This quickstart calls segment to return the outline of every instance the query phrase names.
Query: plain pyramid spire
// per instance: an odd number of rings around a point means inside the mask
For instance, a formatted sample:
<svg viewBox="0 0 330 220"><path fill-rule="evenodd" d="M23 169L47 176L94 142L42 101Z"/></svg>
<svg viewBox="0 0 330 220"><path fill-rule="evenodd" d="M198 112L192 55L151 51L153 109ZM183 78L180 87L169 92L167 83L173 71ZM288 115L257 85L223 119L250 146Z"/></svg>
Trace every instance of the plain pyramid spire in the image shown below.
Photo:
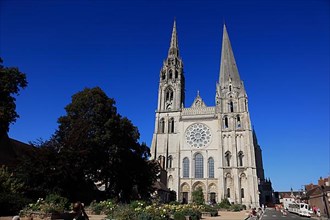
<svg viewBox="0 0 330 220"><path fill-rule="evenodd" d="M234 56L229 38L226 27L224 23L223 30L222 49L221 54L220 75L219 79L221 88L224 88L228 86L228 84L232 84L235 87L240 87L241 83L241 82L238 70Z"/></svg>
<svg viewBox="0 0 330 220"><path fill-rule="evenodd" d="M172 56L170 55L177 57L179 56L178 41L177 31L176 28L176 21L174 20L173 28L172 33L171 39L170 46L168 54L168 56Z"/></svg>

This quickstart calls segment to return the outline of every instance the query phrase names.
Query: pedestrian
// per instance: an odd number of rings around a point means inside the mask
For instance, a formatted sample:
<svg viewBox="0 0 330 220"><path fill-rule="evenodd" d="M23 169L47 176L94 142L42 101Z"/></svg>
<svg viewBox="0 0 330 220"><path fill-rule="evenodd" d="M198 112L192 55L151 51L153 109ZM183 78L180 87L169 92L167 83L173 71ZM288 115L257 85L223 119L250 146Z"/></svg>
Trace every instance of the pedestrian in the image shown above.
<svg viewBox="0 0 330 220"><path fill-rule="evenodd" d="M79 202L74 203L73 206L73 210L71 214L73 220L89 220L89 218L84 209L84 204L78 201Z"/></svg>

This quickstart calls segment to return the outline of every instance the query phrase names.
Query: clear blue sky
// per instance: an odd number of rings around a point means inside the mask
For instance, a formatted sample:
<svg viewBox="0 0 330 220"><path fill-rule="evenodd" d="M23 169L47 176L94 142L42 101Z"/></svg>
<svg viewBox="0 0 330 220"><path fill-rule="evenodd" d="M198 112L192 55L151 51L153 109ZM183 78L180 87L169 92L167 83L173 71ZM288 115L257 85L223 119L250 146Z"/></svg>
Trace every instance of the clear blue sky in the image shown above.
<svg viewBox="0 0 330 220"><path fill-rule="evenodd" d="M261 0L257 1L235 0L166 0L140 1L60 0L54 1L0 0L0 56L4 59L4 66L16 66L27 75L29 85L16 100L17 108L20 118L10 128L9 137L25 142L34 141L39 138L47 140L57 128L57 119L65 114L64 107L71 102L71 96L86 87L100 86L108 95L116 100L119 113L129 118L139 128L141 139L150 146L153 132L158 89L159 71L167 55L174 17L176 18L179 41L179 48L185 65L186 89L186 105L190 106L198 91L208 106L214 106L215 88L219 75L222 27L225 20L241 78L244 82L249 98L249 108L252 122L256 130L263 153L265 175L272 179L274 190L300 190L303 184L316 183L319 177L329 175L329 78L330 4L328 0Z"/></svg>

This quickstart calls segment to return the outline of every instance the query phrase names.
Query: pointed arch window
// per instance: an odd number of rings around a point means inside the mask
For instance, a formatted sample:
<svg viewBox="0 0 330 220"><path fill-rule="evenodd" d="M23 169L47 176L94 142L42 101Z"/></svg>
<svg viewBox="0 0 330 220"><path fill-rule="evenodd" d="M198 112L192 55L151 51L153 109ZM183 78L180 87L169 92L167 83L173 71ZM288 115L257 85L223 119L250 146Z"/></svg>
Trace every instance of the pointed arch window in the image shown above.
<svg viewBox="0 0 330 220"><path fill-rule="evenodd" d="M166 91L166 98L165 96L166 100L167 101L172 101L173 99L173 90L170 88L169 87Z"/></svg>
<svg viewBox="0 0 330 220"><path fill-rule="evenodd" d="M178 76L178 71L175 71L175 77L177 80Z"/></svg>
<svg viewBox="0 0 330 220"><path fill-rule="evenodd" d="M170 133L174 133L174 118L171 118L168 123L168 132Z"/></svg>
<svg viewBox="0 0 330 220"><path fill-rule="evenodd" d="M228 150L225 154L225 163L227 164L224 164L228 167L230 167L230 164L231 154Z"/></svg>
<svg viewBox="0 0 330 220"><path fill-rule="evenodd" d="M229 123L228 118L226 115L224 118L224 128L228 128L229 127Z"/></svg>
<svg viewBox="0 0 330 220"><path fill-rule="evenodd" d="M239 115L237 115L237 128L241 128L241 120Z"/></svg>
<svg viewBox="0 0 330 220"><path fill-rule="evenodd" d="M159 133L164 133L165 131L165 122L164 118L161 118L160 122L159 123Z"/></svg>
<svg viewBox="0 0 330 220"><path fill-rule="evenodd" d="M234 105L232 101L230 101L229 106L229 110L230 112L234 112Z"/></svg>
<svg viewBox="0 0 330 220"><path fill-rule="evenodd" d="M163 168L165 167L165 157L161 155L158 157L158 161L162 169Z"/></svg>
<svg viewBox="0 0 330 220"><path fill-rule="evenodd" d="M238 158L239 166L243 166L243 159L244 155L242 151L241 150L238 154Z"/></svg>
<svg viewBox="0 0 330 220"><path fill-rule="evenodd" d="M169 79L172 79L173 74L172 70L169 70Z"/></svg>
<svg viewBox="0 0 330 220"><path fill-rule="evenodd" d="M172 168L172 165L173 159L172 155L169 155L167 161L167 168Z"/></svg>
<svg viewBox="0 0 330 220"><path fill-rule="evenodd" d="M244 198L244 188L241 188L241 198Z"/></svg>
<svg viewBox="0 0 330 220"><path fill-rule="evenodd" d="M163 71L162 70L161 77L162 75L162 80L165 80L166 76L165 72Z"/></svg>
<svg viewBox="0 0 330 220"><path fill-rule="evenodd" d="M189 178L189 160L186 156L183 160L183 178Z"/></svg>
<svg viewBox="0 0 330 220"><path fill-rule="evenodd" d="M229 85L229 91L232 91L232 87L233 86Z"/></svg>
<svg viewBox="0 0 330 220"><path fill-rule="evenodd" d="M202 154L198 153L195 156L195 178L204 178L203 171L204 170L203 165L203 158Z"/></svg>
<svg viewBox="0 0 330 220"><path fill-rule="evenodd" d="M208 170L209 178L214 178L214 160L211 156L208 160Z"/></svg>

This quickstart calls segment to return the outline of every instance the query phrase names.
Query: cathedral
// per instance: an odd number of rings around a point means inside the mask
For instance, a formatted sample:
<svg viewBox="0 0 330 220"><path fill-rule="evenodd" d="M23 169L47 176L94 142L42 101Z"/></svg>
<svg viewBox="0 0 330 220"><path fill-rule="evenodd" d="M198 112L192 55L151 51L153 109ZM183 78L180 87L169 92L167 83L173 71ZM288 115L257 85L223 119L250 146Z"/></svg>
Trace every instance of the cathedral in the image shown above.
<svg viewBox="0 0 330 220"><path fill-rule="evenodd" d="M158 95L158 103L155 118L155 129L153 134L151 150L152 159L158 160L161 166L167 173L166 183L168 188L176 192L177 200L188 203L192 201L192 192L198 188L202 188L206 202L220 202L224 199L228 199L232 203L245 205L249 207L256 207L266 202L262 191L264 179L261 150L251 123L248 106L248 97L239 74L227 31L224 24L223 31L219 81L216 85L215 106L207 106L198 92L190 107L185 105L185 86L184 65L179 53L178 38L175 20L174 22L171 39L167 57L164 61L160 71Z"/></svg>

